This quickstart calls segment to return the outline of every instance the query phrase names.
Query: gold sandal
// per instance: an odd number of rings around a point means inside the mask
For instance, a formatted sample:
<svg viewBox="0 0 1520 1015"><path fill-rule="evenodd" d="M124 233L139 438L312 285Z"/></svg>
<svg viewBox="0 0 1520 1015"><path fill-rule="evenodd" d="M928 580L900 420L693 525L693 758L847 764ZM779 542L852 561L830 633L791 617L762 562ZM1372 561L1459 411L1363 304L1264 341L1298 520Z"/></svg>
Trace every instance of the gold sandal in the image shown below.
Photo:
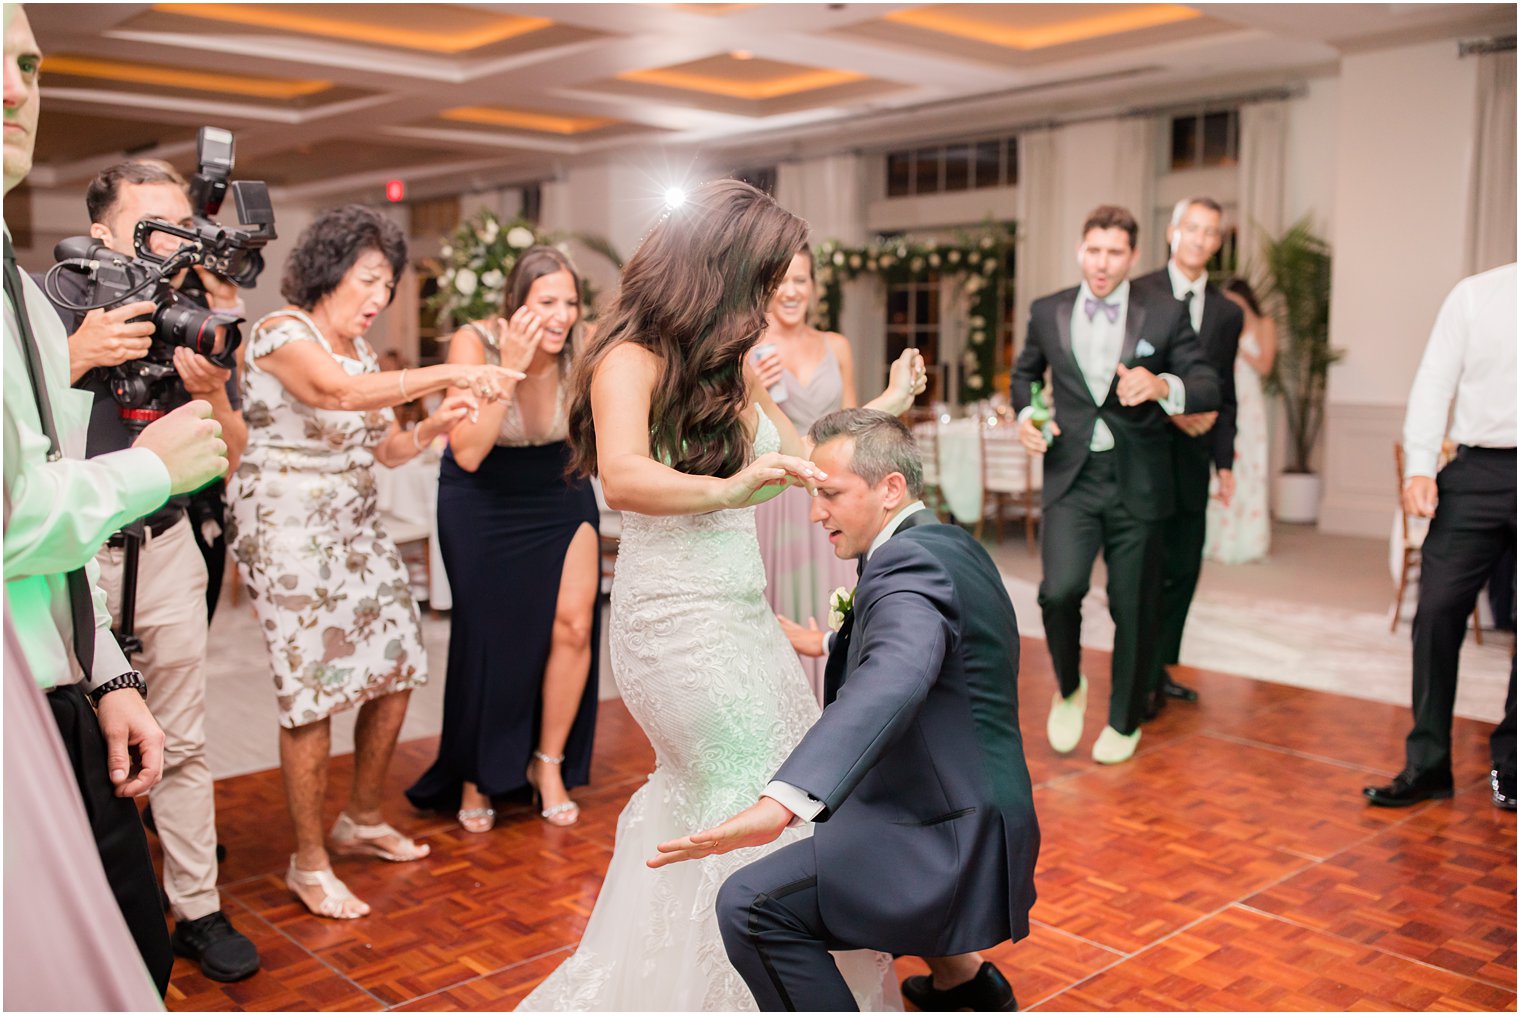
<svg viewBox="0 0 1520 1015"><path fill-rule="evenodd" d="M297 867L295 854L292 854L285 878L286 886L313 915L333 919L354 919L368 915L370 907L351 892L345 884L334 875L330 868L318 870L304 870ZM313 907L301 890L303 888L319 888L323 894L319 904ZM357 904L357 909L349 909L349 903Z"/></svg>
<svg viewBox="0 0 1520 1015"><path fill-rule="evenodd" d="M425 844L419 845L384 822L373 825L359 825L345 812L341 812L330 832L330 837L334 852L340 855L374 856L391 862L409 862L419 860L430 854L430 847ZM394 851L379 844L379 840L393 836L399 841L399 849Z"/></svg>
<svg viewBox="0 0 1520 1015"><path fill-rule="evenodd" d="M543 820L557 827L567 827L573 825L578 821L580 808L572 799L540 810L540 815ZM561 765L565 759L564 755L553 756L535 749L532 753L533 758L547 765ZM524 777L532 789L534 807L541 807L543 800L541 792L529 776Z"/></svg>

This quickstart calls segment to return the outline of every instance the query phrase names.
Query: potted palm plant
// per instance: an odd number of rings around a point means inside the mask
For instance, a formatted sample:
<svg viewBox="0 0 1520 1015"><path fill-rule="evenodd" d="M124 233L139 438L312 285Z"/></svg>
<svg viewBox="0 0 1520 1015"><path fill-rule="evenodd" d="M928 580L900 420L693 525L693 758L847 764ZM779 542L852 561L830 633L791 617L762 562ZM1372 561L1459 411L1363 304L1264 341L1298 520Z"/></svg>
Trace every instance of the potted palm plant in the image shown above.
<svg viewBox="0 0 1520 1015"><path fill-rule="evenodd" d="M1282 399L1289 437L1288 460L1276 486L1276 516L1280 521L1312 523L1317 520L1321 491L1320 477L1312 470L1312 456L1324 419L1328 369L1343 356L1343 351L1331 347L1329 332L1331 276L1331 256L1327 242L1314 233L1307 215L1280 236L1263 240L1264 299L1277 322L1280 336L1278 355L1265 387Z"/></svg>

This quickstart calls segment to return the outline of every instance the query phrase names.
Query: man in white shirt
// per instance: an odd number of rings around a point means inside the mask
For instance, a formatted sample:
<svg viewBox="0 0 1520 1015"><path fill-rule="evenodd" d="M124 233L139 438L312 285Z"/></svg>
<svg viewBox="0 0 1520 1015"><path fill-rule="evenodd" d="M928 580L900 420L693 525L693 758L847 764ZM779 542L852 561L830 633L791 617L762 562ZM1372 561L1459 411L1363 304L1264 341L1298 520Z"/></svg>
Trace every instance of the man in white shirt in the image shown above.
<svg viewBox="0 0 1520 1015"><path fill-rule="evenodd" d="M131 798L147 792L160 776L164 737L145 704L146 687L113 639L93 556L113 532L163 503L170 494L196 489L226 470L225 450L206 402L191 403L145 430L135 447L83 462L90 398L69 388L69 351L63 326L37 286L17 268L7 228L4 264L6 301L3 387L4 569L6 596L28 665L45 691L71 760L109 883L161 993L166 989L172 956L141 824ZM43 57L20 6L4 6L4 193L9 194L29 173L39 116L38 74ZM140 752L135 766L128 751Z"/></svg>
<svg viewBox="0 0 1520 1015"><path fill-rule="evenodd" d="M1421 549L1420 599L1413 625L1413 727L1406 740L1406 764L1390 784L1364 788L1371 805L1397 807L1452 795L1451 728L1460 652L1476 599L1498 560L1516 550L1517 336L1517 266L1513 263L1460 281L1441 307L1411 391L1404 429L1405 470L1404 507L1408 513L1433 519ZM1515 811L1515 661L1513 655L1504 718L1492 735L1490 785L1495 806ZM1456 458L1437 474L1437 460L1446 435L1459 445Z"/></svg>

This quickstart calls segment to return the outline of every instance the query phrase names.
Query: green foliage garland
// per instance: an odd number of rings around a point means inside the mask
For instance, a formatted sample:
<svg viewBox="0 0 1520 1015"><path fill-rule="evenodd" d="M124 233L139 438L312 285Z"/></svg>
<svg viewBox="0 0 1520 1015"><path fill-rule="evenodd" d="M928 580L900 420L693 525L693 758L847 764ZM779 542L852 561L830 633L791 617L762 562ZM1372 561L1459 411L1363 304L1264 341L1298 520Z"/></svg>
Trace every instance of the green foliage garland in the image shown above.
<svg viewBox="0 0 1520 1015"><path fill-rule="evenodd" d="M455 228L441 249L437 291L425 304L442 324L482 320L499 313L507 279L522 252L535 245L554 246L566 253L565 240L574 238L621 269L622 260L610 243L602 237L578 234L560 235L540 231L533 223L519 217L504 223L490 210L482 210ZM587 317L591 316L596 291L581 274L581 298Z"/></svg>
<svg viewBox="0 0 1520 1015"><path fill-rule="evenodd" d="M843 283L869 273L890 284L927 282L931 273L956 275L969 304L969 345L963 357L962 400L984 398L992 394L997 350L995 331L1000 315L999 294L1008 254L1016 239L1014 226L988 222L973 233L960 235L951 243L917 242L903 238L880 238L864 246L851 247L829 239L818 244L814 250L818 293L814 309L816 325L824 330L837 331Z"/></svg>

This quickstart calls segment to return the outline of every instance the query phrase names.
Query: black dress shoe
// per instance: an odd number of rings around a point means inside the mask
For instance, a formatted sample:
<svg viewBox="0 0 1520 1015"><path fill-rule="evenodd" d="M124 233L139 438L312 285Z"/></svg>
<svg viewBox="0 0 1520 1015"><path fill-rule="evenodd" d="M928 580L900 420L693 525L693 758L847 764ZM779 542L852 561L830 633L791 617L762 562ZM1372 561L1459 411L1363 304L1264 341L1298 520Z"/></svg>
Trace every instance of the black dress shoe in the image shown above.
<svg viewBox="0 0 1520 1015"><path fill-rule="evenodd" d="M1011 985L992 962L984 962L975 977L955 987L945 990L934 989L931 975L919 975L906 978L901 986L903 996L922 1012L970 1010L975 1011L1017 1011L1017 1003Z"/></svg>
<svg viewBox="0 0 1520 1015"><path fill-rule="evenodd" d="M1143 709L1142 720L1147 722L1157 718L1166 705L1166 694L1159 690L1153 694L1147 695Z"/></svg>
<svg viewBox="0 0 1520 1015"><path fill-rule="evenodd" d="M1198 693L1193 689L1174 681L1169 676L1164 679L1161 690L1164 695L1168 697L1195 703L1198 699Z"/></svg>
<svg viewBox="0 0 1520 1015"><path fill-rule="evenodd" d="M247 978L260 968L260 958L251 940L236 930L223 912L217 911L204 917L188 921L182 920L177 923L171 941L175 953L196 961L207 978L221 982L233 982Z"/></svg>
<svg viewBox="0 0 1520 1015"><path fill-rule="evenodd" d="M1402 771L1390 784L1383 786L1365 786L1363 792L1372 805L1386 807L1405 807L1430 799L1450 799L1454 793L1449 775L1444 781L1421 778Z"/></svg>
<svg viewBox="0 0 1520 1015"><path fill-rule="evenodd" d="M1517 811L1516 788L1515 776L1511 773L1508 777L1501 776L1498 770L1491 770L1491 778L1492 801L1495 806L1504 810Z"/></svg>

